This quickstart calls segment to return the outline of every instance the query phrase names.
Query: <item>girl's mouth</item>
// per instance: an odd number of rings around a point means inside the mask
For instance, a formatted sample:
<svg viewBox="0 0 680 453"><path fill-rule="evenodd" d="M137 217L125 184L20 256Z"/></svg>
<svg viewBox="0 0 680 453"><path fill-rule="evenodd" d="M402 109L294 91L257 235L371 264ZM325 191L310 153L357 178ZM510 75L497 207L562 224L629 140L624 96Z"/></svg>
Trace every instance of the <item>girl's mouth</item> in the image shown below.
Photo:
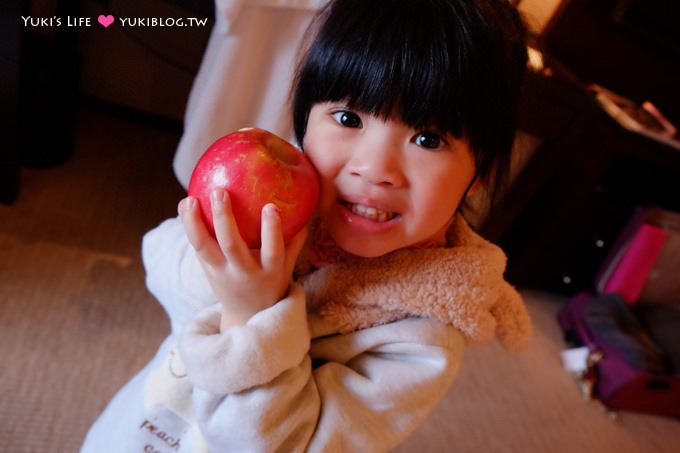
<svg viewBox="0 0 680 453"><path fill-rule="evenodd" d="M372 221L380 223L390 221L399 215L394 212L385 211L381 209L356 203L351 203L344 200L339 200L340 204L350 211L354 214Z"/></svg>

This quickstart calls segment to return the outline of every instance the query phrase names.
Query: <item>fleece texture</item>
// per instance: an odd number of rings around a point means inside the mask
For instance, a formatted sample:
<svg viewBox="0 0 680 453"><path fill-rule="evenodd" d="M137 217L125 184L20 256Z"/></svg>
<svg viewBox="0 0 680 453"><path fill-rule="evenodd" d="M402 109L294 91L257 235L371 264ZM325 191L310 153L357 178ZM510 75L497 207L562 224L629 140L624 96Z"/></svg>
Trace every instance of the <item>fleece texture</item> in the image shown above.
<svg viewBox="0 0 680 453"><path fill-rule="evenodd" d="M425 317L452 325L459 330L469 343L478 343L491 339L495 334L506 349L515 351L525 346L532 334L532 324L519 293L502 278L507 260L502 250L473 231L461 215L457 215L447 233L447 244L443 247L428 247L400 250L375 258L358 258L334 251L332 242L319 239L324 233L314 224L311 238L323 248L314 253L330 258L328 263L301 278L310 311L333 323L342 334L411 317Z"/></svg>

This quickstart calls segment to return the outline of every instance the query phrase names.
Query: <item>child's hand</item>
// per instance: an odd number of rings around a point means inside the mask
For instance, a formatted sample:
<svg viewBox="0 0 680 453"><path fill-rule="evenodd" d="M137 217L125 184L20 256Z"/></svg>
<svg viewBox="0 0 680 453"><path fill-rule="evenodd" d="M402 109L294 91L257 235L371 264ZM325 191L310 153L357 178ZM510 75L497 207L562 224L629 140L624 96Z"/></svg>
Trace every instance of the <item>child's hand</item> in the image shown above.
<svg viewBox="0 0 680 453"><path fill-rule="evenodd" d="M297 234L288 245L284 245L279 216L274 205L270 204L263 207L261 229L262 245L260 250L250 250L241 237L231 209L228 193L223 190L216 190L211 197L212 209L216 240L211 236L202 220L197 200L190 196L181 201L178 209L185 231L190 242L195 249L208 280L223 308L223 313L221 326L222 331L233 325L245 323L252 315L272 305L286 296L295 263L304 243L306 235L306 228Z"/></svg>

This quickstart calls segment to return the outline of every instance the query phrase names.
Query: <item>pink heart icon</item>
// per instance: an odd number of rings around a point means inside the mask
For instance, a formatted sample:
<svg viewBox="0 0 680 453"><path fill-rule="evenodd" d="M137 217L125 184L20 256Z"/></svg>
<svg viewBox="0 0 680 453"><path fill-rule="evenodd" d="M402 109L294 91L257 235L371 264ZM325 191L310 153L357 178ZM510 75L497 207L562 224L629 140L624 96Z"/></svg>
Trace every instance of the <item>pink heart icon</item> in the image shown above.
<svg viewBox="0 0 680 453"><path fill-rule="evenodd" d="M103 26L106 28L111 25L114 21L114 16L112 15L103 16L105 15L99 15L98 18L98 22Z"/></svg>

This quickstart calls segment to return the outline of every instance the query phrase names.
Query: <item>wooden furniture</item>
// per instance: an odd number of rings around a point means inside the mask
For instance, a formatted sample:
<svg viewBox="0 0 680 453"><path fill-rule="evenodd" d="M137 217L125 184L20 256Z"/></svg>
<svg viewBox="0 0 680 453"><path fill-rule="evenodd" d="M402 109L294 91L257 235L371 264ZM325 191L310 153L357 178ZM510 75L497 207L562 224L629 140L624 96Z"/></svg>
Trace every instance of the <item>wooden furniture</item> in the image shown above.
<svg viewBox="0 0 680 453"><path fill-rule="evenodd" d="M19 168L17 152L17 136L16 132L18 105L20 53L21 43L21 2L16 0L8 0L0 3L0 99L0 134L3 138L3 142L0 146L0 203L12 203L18 197L19 181Z"/></svg>
<svg viewBox="0 0 680 453"><path fill-rule="evenodd" d="M673 50L632 34L613 21L611 14L618 0L567 0L556 18L538 42L546 56L550 77L542 73L529 73L521 115L520 128L542 139L542 144L507 193L499 207L491 212L482 229L484 234L504 248L509 258L507 277L514 284L568 294L592 288L597 270L606 256L609 247L637 206L658 206L680 212L680 149L626 129L604 111L587 88L587 83L597 83L635 101L652 100L677 126L680 114L677 84L680 79L680 59Z"/></svg>

